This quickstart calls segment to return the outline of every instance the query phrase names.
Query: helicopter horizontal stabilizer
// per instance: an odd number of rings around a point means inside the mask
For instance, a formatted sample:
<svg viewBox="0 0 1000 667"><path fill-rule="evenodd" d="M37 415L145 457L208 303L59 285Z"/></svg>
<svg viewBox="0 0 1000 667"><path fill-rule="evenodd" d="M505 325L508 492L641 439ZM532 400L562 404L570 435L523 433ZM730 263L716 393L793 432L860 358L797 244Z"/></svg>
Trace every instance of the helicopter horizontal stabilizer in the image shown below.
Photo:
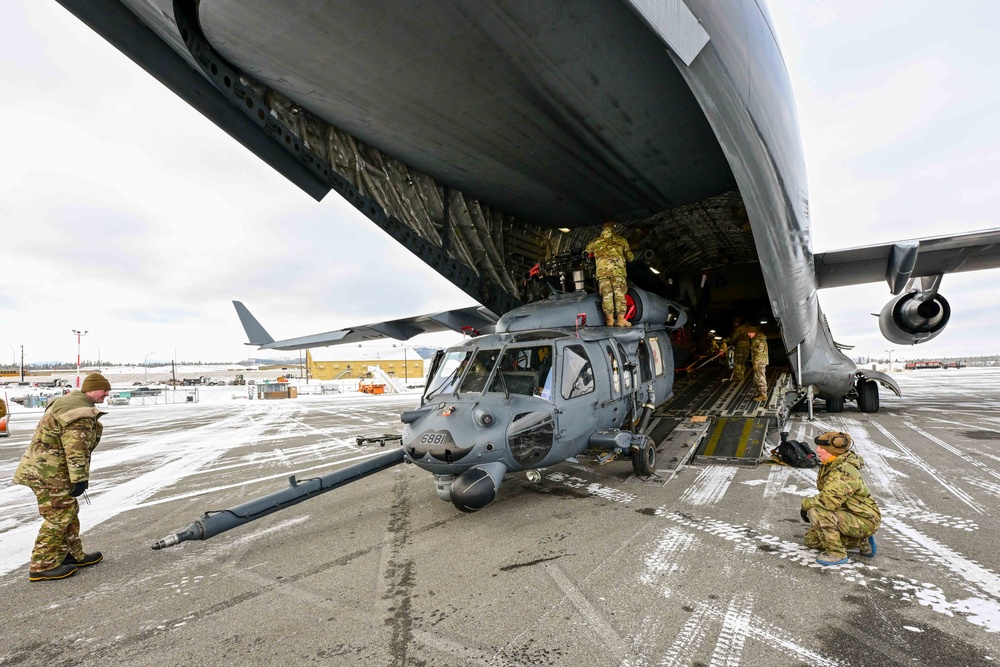
<svg viewBox="0 0 1000 667"><path fill-rule="evenodd" d="M341 344L346 344L386 338L405 341L419 334L452 331L474 335L492 331L497 319L493 313L483 307L473 307L369 324L305 336L275 341L244 305L238 301L233 301L248 338L248 345L257 345L260 349L297 350Z"/></svg>

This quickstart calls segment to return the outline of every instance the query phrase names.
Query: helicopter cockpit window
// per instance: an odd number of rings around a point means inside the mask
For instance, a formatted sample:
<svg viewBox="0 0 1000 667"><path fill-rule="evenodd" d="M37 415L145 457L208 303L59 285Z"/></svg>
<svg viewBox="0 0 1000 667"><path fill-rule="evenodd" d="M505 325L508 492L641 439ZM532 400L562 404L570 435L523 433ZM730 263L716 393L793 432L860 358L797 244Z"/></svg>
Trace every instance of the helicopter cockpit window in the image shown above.
<svg viewBox="0 0 1000 667"><path fill-rule="evenodd" d="M650 364L650 357L649 350L645 341L640 341L638 345L637 354L640 373L640 382L649 382L652 378L652 374Z"/></svg>
<svg viewBox="0 0 1000 667"><path fill-rule="evenodd" d="M613 396L616 397L620 395L621 389L621 374L615 354L611 346L607 344L606 351L608 356L609 368L611 373L612 381Z"/></svg>
<svg viewBox="0 0 1000 667"><path fill-rule="evenodd" d="M595 382L593 368L584 348L578 344L565 347L562 359L562 378L561 391L563 398L570 399L593 392L595 388Z"/></svg>
<svg viewBox="0 0 1000 667"><path fill-rule="evenodd" d="M631 391L633 373L629 366L629 362L624 348L619 342L618 347L619 355L624 366L623 373L623 378L624 388L626 392Z"/></svg>
<svg viewBox="0 0 1000 667"><path fill-rule="evenodd" d="M499 349L481 349L475 354L470 367L460 385L459 393L472 392L476 392L480 393L484 391L486 384L499 356Z"/></svg>
<svg viewBox="0 0 1000 667"><path fill-rule="evenodd" d="M496 373L488 391L512 394L532 395L551 400L552 386L552 347L548 345L530 347L509 347L504 350Z"/></svg>
<svg viewBox="0 0 1000 667"><path fill-rule="evenodd" d="M661 377L664 373L664 367L661 355L661 349L658 337L649 337L650 350L652 355L653 365L654 374Z"/></svg>
<svg viewBox="0 0 1000 667"><path fill-rule="evenodd" d="M454 393L470 359L472 350L468 349L454 349L448 351L442 359L434 376L428 383L428 388L426 394L428 398L436 394Z"/></svg>

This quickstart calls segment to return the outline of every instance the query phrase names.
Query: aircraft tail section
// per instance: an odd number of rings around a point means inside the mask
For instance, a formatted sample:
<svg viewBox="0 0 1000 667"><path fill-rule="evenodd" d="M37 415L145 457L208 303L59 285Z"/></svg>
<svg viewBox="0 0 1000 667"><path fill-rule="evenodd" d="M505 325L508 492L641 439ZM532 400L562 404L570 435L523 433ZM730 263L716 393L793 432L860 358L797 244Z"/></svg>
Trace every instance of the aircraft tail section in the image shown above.
<svg viewBox="0 0 1000 667"><path fill-rule="evenodd" d="M274 340L245 306L242 302L233 300L233 303L247 335L248 339L248 345L254 345L263 346L274 342Z"/></svg>

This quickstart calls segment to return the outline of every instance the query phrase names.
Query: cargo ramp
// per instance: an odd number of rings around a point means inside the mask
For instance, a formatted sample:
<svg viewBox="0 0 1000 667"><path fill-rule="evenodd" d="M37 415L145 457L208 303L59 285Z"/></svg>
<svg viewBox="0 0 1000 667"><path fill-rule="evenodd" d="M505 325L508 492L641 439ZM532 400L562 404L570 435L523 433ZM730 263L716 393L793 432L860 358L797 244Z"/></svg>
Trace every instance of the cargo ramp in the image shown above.
<svg viewBox="0 0 1000 667"><path fill-rule="evenodd" d="M790 382L787 368L779 366L767 368L768 400L761 402L753 401L756 391L750 375L740 382L731 380L731 370L716 366L689 373L678 373L674 388L674 396L655 411L648 433L657 444L658 470L673 474L686 465L734 465L744 467L756 467L761 459L769 430L780 428L783 419L779 407Z"/></svg>

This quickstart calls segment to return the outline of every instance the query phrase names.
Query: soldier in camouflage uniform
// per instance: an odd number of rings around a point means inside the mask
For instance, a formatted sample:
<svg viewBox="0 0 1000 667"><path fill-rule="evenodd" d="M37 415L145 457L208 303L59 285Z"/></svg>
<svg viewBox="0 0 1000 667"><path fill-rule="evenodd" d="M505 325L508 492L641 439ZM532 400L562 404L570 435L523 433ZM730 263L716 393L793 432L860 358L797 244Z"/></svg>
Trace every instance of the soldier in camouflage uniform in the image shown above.
<svg viewBox="0 0 1000 667"><path fill-rule="evenodd" d="M7 407L4 400L0 398L0 437L4 437L9 435L7 413Z"/></svg>
<svg viewBox="0 0 1000 667"><path fill-rule="evenodd" d="M12 481L29 487L34 492L43 521L35 543L29 567L29 581L61 579L73 575L78 567L92 565L103 559L100 551L85 554L79 535L79 507L76 498L88 488L91 453L99 444L103 428L98 419L105 413L94 407L104 401L111 388L109 381L98 373L91 373L84 381L80 389L50 401L18 466Z"/></svg>
<svg viewBox="0 0 1000 667"><path fill-rule="evenodd" d="M750 349L751 361L753 369L753 380L758 393L753 400L761 402L767 400L766 366L769 362L768 349L766 336L755 327L750 327L747 332L750 341Z"/></svg>
<svg viewBox="0 0 1000 667"><path fill-rule="evenodd" d="M628 327L632 325L625 319L626 306L625 295L627 290L626 263L634 258L627 240L615 233L613 222L606 222L599 236L589 243L584 251L594 256L596 265L596 275L607 326Z"/></svg>
<svg viewBox="0 0 1000 667"><path fill-rule="evenodd" d="M747 334L749 327L740 316L733 317L733 331L731 335L727 340L727 344L734 349L733 360L733 381L738 383L744 381L746 370L746 364L750 351L750 339Z"/></svg>
<svg viewBox="0 0 1000 667"><path fill-rule="evenodd" d="M875 555L877 549L874 535L879 527L881 519L880 510L861 475L864 460L851 450L853 442L849 434L838 432L828 432L814 438L821 464L817 479L819 494L802 500L800 514L812 526L805 536L805 546L823 550L816 562L822 565L840 565L848 562L847 549L858 548L862 556L870 557Z"/></svg>

